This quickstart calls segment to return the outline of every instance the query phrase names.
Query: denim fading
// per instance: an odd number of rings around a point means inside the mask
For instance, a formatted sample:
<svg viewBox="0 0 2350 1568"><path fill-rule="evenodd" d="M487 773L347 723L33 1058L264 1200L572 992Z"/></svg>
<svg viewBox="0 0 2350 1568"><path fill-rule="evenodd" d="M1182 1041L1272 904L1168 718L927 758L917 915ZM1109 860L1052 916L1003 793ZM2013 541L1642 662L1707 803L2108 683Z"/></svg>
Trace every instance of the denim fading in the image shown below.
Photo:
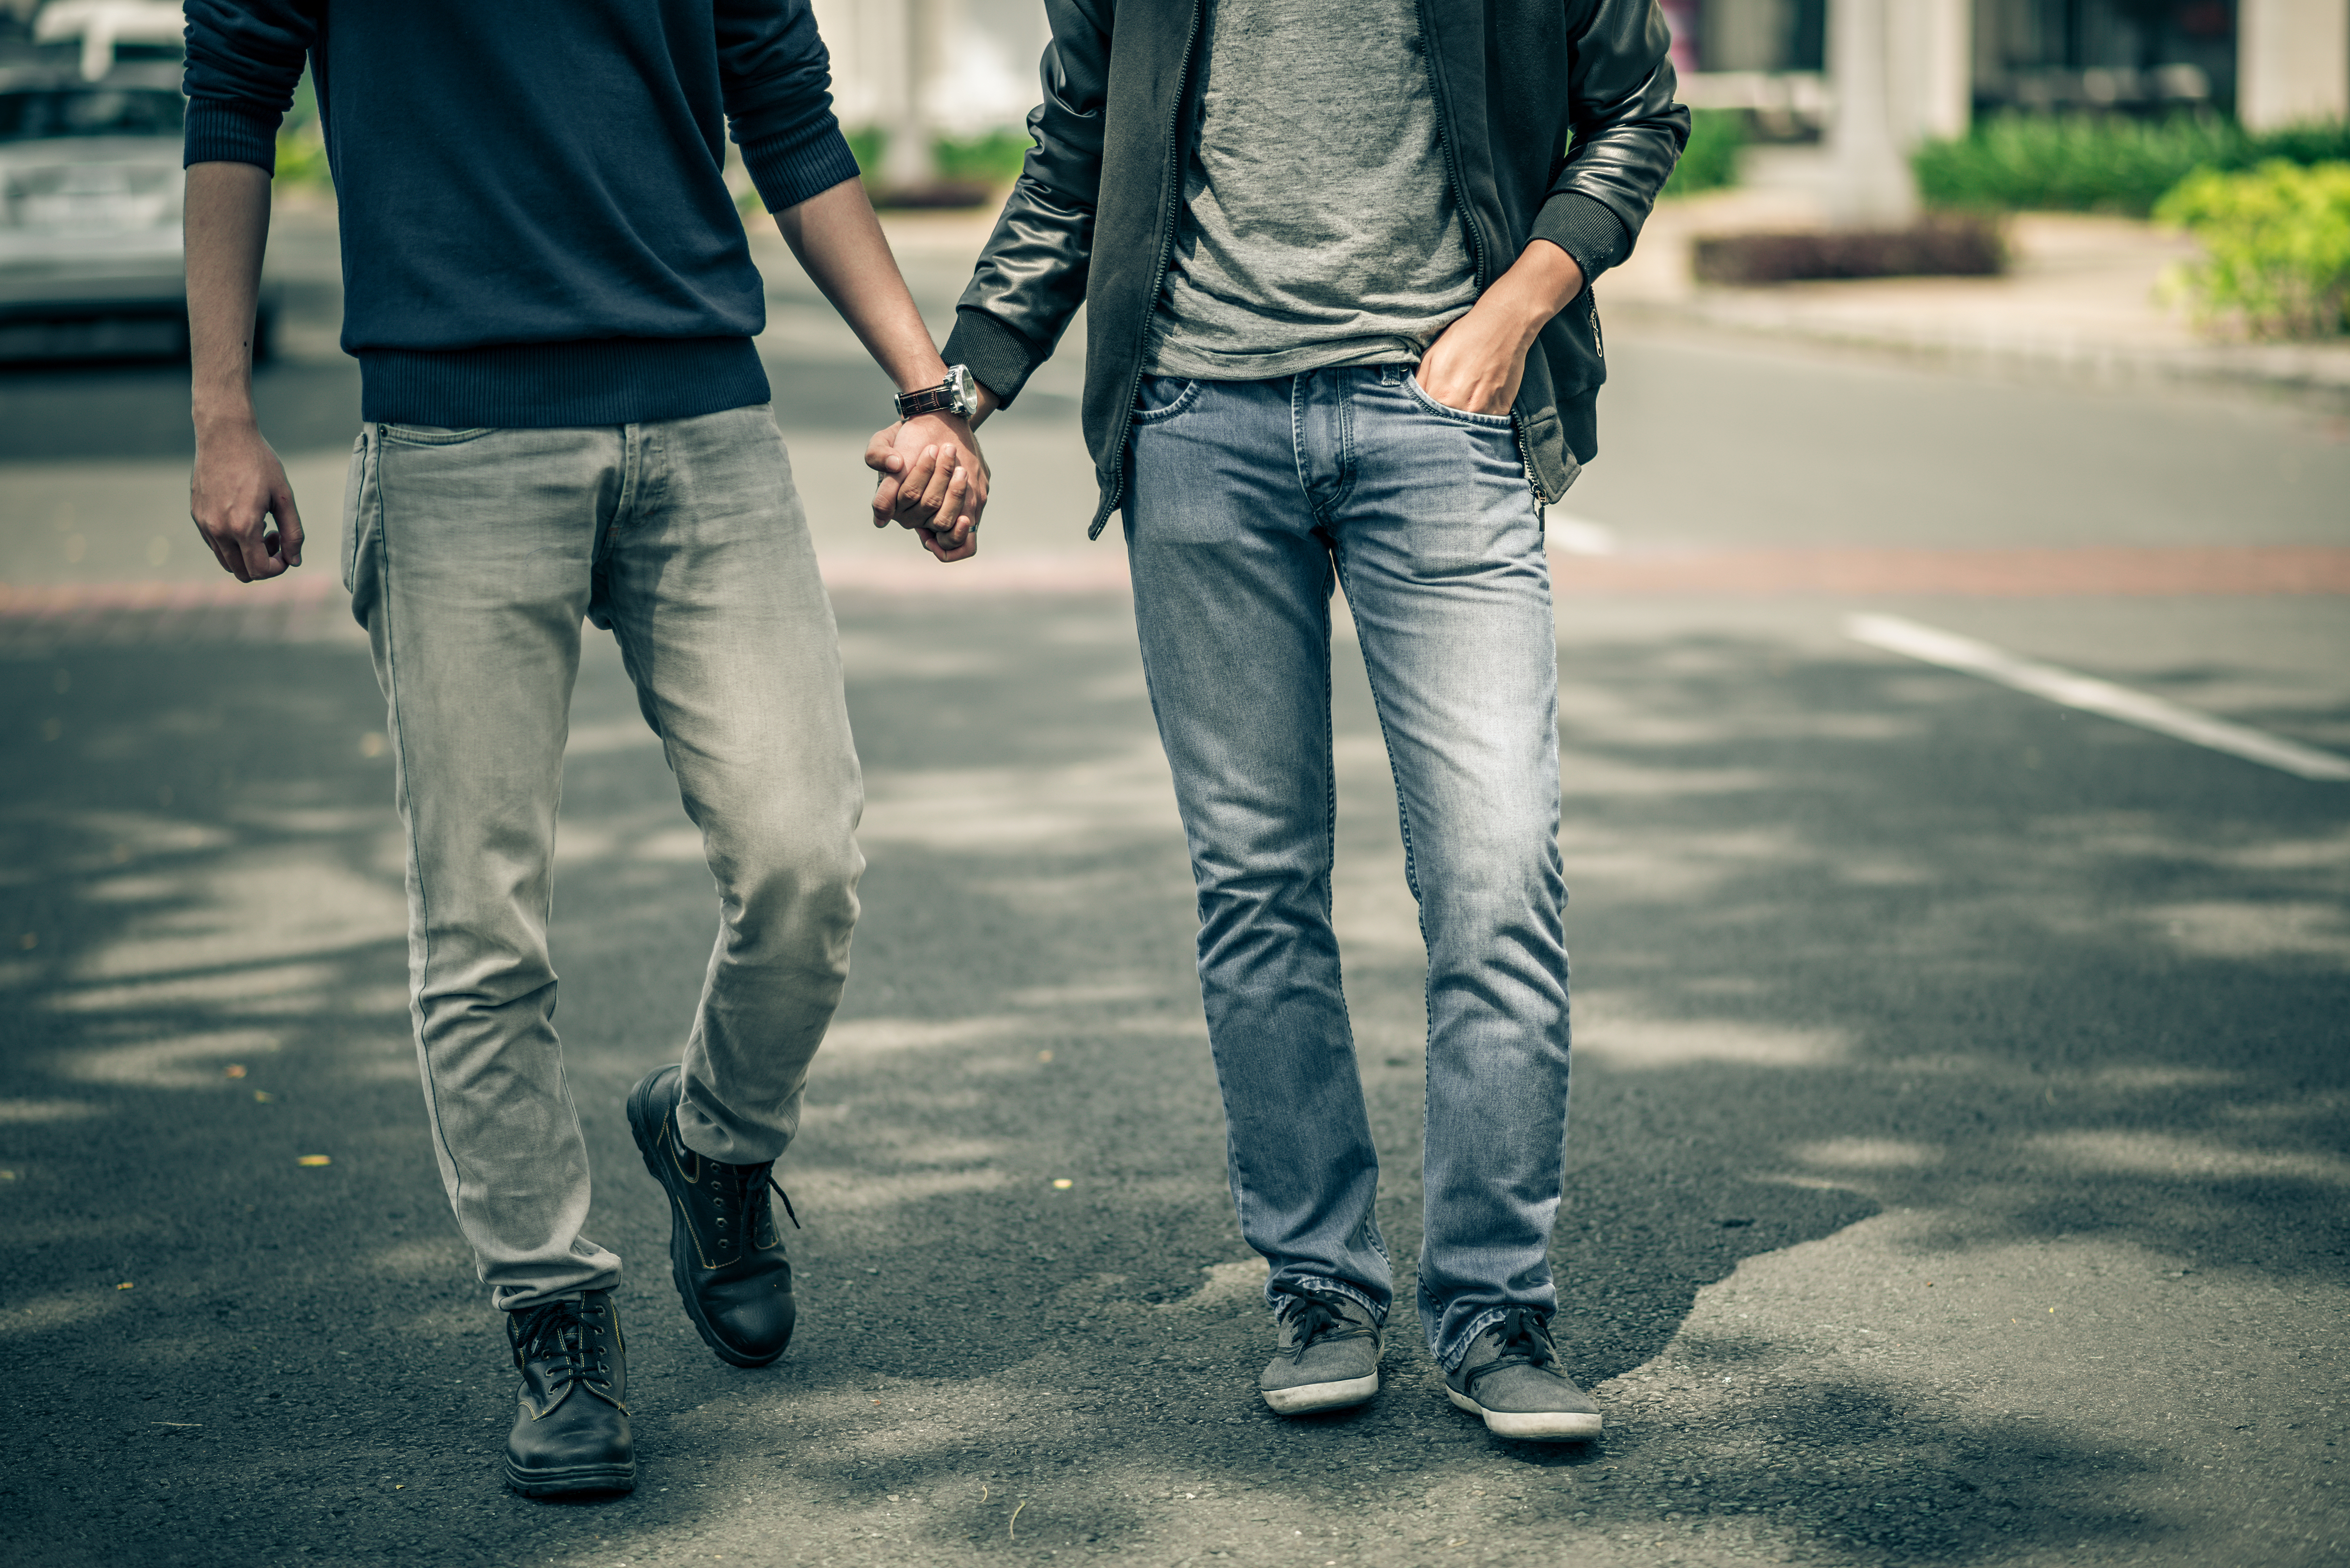
<svg viewBox="0 0 2350 1568"><path fill-rule="evenodd" d="M1430 1347L1447 1368L1510 1306L1555 1310L1547 1249L1560 1196L1569 1079L1568 966L1563 938L1555 626L1541 521L1508 418L1453 410L1429 399L1405 367L1379 365L1241 383L1146 378L1135 413L1126 524L1142 656L1189 841L1198 893L1201 985L1228 1125L1229 1174L1243 1236L1273 1266L1267 1292L1336 1291L1386 1314L1393 1275L1373 1210L1378 1174L1330 918L1335 809L1330 702L1332 592L1344 584L1386 741L1428 964L1423 1234L1417 1301Z"/></svg>
<svg viewBox="0 0 2350 1568"><path fill-rule="evenodd" d="M554 1025L557 981L546 945L561 772L584 619L611 630L703 845L719 896L719 932L683 1051L683 1141L705 1157L738 1164L775 1158L795 1133L803 1083L844 986L862 860L853 837L863 794L843 697L837 634L781 438L765 404L683 420L594 428L452 430L371 423L357 443L347 490L345 576L386 699L398 803L406 831L411 1012L434 1147L453 1211L499 1306L511 1310L616 1282L619 1259L581 1234L591 1198L586 1152Z"/></svg>

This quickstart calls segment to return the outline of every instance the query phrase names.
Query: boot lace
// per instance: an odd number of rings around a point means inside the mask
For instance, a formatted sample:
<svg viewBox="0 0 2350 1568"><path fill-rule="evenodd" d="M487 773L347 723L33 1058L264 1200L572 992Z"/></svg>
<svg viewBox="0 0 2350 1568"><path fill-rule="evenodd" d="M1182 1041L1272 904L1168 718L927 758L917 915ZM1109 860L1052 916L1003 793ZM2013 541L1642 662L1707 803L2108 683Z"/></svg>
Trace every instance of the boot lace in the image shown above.
<svg viewBox="0 0 2350 1568"><path fill-rule="evenodd" d="M706 1185L720 1198L722 1212L715 1219L721 1229L727 1227L726 1212L731 1210L743 1220L746 1238L755 1238L768 1214L764 1211L764 1200L769 1191L780 1199L795 1230L801 1228L788 1195L773 1176L773 1162L733 1166L714 1160L702 1162L709 1174Z"/></svg>
<svg viewBox="0 0 2350 1568"><path fill-rule="evenodd" d="M1305 1354L1319 1344L1371 1336L1374 1331L1347 1318L1333 1303L1310 1294L1286 1294L1276 1316L1279 1323L1295 1335L1295 1345L1286 1351L1295 1365L1300 1363Z"/></svg>
<svg viewBox="0 0 2350 1568"><path fill-rule="evenodd" d="M608 1396L611 1390L609 1347L614 1333L609 1302L556 1301L509 1315L508 1331L515 1366L519 1370L529 1361L550 1363L549 1389L551 1394L577 1381Z"/></svg>

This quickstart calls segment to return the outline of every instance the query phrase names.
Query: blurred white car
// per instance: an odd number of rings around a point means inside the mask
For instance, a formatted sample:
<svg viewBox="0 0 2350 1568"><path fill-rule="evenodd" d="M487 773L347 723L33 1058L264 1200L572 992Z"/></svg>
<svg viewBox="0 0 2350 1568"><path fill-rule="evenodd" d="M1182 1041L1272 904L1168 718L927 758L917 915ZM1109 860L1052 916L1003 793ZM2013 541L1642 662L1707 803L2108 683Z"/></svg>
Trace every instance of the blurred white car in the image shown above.
<svg viewBox="0 0 2350 1568"><path fill-rule="evenodd" d="M0 73L0 357L62 358L129 352L171 353L184 346L186 300L182 221L182 130L184 108L175 64L117 64L99 81L49 68ZM265 296L255 341L255 359L265 358L275 301Z"/></svg>

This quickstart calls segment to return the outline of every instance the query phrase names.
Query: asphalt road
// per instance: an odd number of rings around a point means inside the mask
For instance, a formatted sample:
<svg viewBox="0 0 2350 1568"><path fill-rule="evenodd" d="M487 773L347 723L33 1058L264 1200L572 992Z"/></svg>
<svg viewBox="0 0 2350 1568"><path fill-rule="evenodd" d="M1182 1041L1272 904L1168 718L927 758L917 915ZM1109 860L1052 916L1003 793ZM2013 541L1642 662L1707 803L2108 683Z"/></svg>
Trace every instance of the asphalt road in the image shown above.
<svg viewBox="0 0 2350 1568"><path fill-rule="evenodd" d="M1446 1405L1421 1348L1392 1345L1381 1397L1357 1414L1284 1423L1253 1396L1268 1334L1222 1187L1222 1129L1190 966L1191 889L1123 600L1112 591L935 593L912 571L838 595L853 715L871 792L855 975L782 1174L803 1219L801 1336L766 1372L720 1366L678 1312L662 1265L665 1218L619 1115L627 1085L678 1048L713 924L707 873L606 639L590 633L567 773L556 933L566 1049L600 1180L592 1234L621 1253L642 1482L629 1499L549 1506L504 1493L494 1463L514 1406L503 1340L452 1231L425 1138L406 1023L399 847L366 653L329 613L293 628L243 608L0 617L0 1377L22 1441L0 1481L0 1559L30 1563L952 1563L1098 1557L1149 1563L2314 1563L2342 1560L2350 1114L2350 784L2315 783L1861 647L1842 630L1850 610L1899 613L2339 752L2350 752L2350 608L2335 597L1563 597L1563 713L1578 1048L1567 1200L1555 1246L1571 1360L1609 1413L1603 1442L1558 1449L1498 1443ZM2350 545L2350 452L2337 411L2238 396L2029 385L1619 329L1608 446L1570 507L1634 545ZM72 586L181 576L186 557L140 553L172 497L169 366L0 376L0 577ZM1375 715L1342 656L1339 919L1397 1256L1418 1245L1419 950ZM876 559L838 468L863 432L840 342L785 284L769 358L834 398L790 432L829 559ZM1066 406L1041 399L1004 421L991 539L1079 559ZM322 405L349 373L309 349L273 374ZM350 427L313 410L309 453L324 486Z"/></svg>

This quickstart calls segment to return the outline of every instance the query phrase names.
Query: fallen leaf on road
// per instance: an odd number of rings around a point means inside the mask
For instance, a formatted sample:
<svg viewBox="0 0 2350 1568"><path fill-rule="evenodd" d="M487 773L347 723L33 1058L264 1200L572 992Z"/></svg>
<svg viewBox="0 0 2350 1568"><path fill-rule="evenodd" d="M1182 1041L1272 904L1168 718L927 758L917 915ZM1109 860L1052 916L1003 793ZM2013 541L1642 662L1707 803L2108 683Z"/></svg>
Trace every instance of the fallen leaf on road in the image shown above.
<svg viewBox="0 0 2350 1568"><path fill-rule="evenodd" d="M331 1165L331 1157L321 1154L298 1156L296 1163L302 1167L325 1167Z"/></svg>
<svg viewBox="0 0 2350 1568"><path fill-rule="evenodd" d="M1075 1185L1071 1179L1055 1179L1051 1184L1055 1189L1069 1189Z"/></svg>
<svg viewBox="0 0 2350 1568"><path fill-rule="evenodd" d="M231 1078L242 1078L247 1075L247 1069L244 1064L231 1064L224 1067L224 1075Z"/></svg>
<svg viewBox="0 0 2350 1568"><path fill-rule="evenodd" d="M128 1291L135 1288L133 1282L120 1282L114 1287L119 1291Z"/></svg>
<svg viewBox="0 0 2350 1568"><path fill-rule="evenodd" d="M265 1091L255 1091L254 1098L256 1103L271 1103L276 1096Z"/></svg>

